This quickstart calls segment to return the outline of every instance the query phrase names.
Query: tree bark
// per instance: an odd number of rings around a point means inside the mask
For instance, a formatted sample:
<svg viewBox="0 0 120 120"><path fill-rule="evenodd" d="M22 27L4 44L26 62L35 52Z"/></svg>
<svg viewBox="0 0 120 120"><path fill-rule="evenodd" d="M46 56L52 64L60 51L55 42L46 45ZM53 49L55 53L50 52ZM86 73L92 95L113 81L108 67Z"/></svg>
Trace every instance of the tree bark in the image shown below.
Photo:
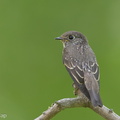
<svg viewBox="0 0 120 120"><path fill-rule="evenodd" d="M100 115L107 120L120 120L120 116L115 113L112 109L110 109L103 105L103 107L93 107L90 102L87 98L78 97L76 98L65 98L57 101L49 108L45 111L38 117L35 119L33 120L50 120L52 118L58 113L62 110L67 108L82 107L87 107L91 109Z"/></svg>

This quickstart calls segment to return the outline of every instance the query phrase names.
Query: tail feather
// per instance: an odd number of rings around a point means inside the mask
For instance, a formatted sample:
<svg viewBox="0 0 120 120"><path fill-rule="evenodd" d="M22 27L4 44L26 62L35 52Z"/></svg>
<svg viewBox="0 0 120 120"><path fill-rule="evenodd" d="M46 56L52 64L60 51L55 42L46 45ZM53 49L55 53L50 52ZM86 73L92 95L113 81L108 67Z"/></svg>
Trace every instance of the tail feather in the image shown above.
<svg viewBox="0 0 120 120"><path fill-rule="evenodd" d="M99 93L98 94L91 90L89 92L92 105L95 107L97 106L102 107L103 106Z"/></svg>

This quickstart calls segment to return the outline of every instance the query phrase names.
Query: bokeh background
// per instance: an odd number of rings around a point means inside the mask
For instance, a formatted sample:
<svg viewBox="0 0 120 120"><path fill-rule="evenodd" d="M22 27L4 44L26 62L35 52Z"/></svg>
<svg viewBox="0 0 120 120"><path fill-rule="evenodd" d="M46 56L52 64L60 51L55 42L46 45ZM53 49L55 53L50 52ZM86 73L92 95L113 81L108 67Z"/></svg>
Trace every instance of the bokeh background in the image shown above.
<svg viewBox="0 0 120 120"><path fill-rule="evenodd" d="M45 110L54 102L59 99L66 98L75 97L73 94L72 81L70 77L64 67L62 63L62 46L61 42L55 41L54 38L59 36L63 33L70 30L75 30L84 33L87 37L91 46L95 53L100 67L101 75L101 96L104 104L108 107L112 109L120 115L120 70L120 0L76 0L71 0L67 1L63 0L58 1L56 0L17 0L1 0L0 3L0 119L2 119L1 115L6 114L7 116L4 120L32 120L41 114ZM103 120L103 118L91 110L87 108L73 108L71 109L66 109L55 116L52 120L76 120L80 119L85 120Z"/></svg>

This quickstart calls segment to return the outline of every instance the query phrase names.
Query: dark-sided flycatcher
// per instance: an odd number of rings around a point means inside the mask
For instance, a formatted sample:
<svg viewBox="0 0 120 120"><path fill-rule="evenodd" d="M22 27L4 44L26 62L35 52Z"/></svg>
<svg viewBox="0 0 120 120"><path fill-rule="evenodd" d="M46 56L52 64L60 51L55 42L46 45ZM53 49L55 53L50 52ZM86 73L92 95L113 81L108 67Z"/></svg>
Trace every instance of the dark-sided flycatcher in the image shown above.
<svg viewBox="0 0 120 120"><path fill-rule="evenodd" d="M99 91L99 67L97 63L95 55L93 51L89 45L87 40L85 36L82 33L74 31L69 31L63 34L59 37L56 38L56 40L61 40L63 44L64 49L63 50L63 62L66 68L73 80L75 85L91 102L93 106L98 106L102 107L103 106L102 102L100 98Z"/></svg>

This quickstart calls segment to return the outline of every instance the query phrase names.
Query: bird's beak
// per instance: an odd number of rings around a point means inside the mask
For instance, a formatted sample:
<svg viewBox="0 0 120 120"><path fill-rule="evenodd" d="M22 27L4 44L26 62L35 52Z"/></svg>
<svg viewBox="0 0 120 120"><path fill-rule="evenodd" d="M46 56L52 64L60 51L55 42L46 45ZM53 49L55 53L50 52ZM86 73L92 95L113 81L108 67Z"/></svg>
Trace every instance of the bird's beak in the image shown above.
<svg viewBox="0 0 120 120"><path fill-rule="evenodd" d="M55 40L63 40L63 38L61 37L56 37Z"/></svg>

